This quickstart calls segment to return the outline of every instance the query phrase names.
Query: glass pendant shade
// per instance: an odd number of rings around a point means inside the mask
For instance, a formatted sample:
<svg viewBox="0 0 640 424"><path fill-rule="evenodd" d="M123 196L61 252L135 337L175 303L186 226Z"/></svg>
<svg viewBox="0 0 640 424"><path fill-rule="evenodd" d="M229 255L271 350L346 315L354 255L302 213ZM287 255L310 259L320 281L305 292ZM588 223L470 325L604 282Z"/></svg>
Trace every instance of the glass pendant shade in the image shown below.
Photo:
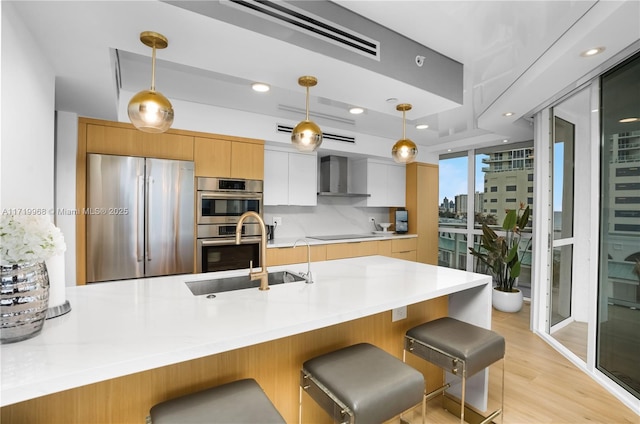
<svg viewBox="0 0 640 424"><path fill-rule="evenodd" d="M313 122L308 120L303 120L292 130L291 141L298 151L310 152L314 151L322 144L322 133L318 125Z"/></svg>
<svg viewBox="0 0 640 424"><path fill-rule="evenodd" d="M410 163L414 161L417 155L418 150L416 144L412 140L408 139L402 139L397 141L394 145L392 149L392 156L395 162L400 163Z"/></svg>
<svg viewBox="0 0 640 424"><path fill-rule="evenodd" d="M409 104L400 104L396 106L396 110L403 112L403 129L402 138L396 142L392 148L392 156L395 162L407 164L414 161L418 152L417 145L411 140L406 137L406 127L405 123L406 111L411 110L412 106Z"/></svg>
<svg viewBox="0 0 640 424"><path fill-rule="evenodd" d="M130 120L135 127L141 131L151 133L162 133L168 130L172 125L174 118L174 113L172 105L168 99L163 95L155 90L155 73L156 49L165 49L168 45L168 39L161 34L150 31L145 31L140 34L140 39L142 43L152 48L152 80L150 89L141 91L134 95L129 102L128 107L128 115Z"/></svg>
<svg viewBox="0 0 640 424"><path fill-rule="evenodd" d="M150 90L143 90L134 95L131 99L128 106L128 114L131 121L134 126L143 132L156 133L162 133L168 130L172 125L174 118L174 112L171 103L165 96L158 92Z"/></svg>
<svg viewBox="0 0 640 424"><path fill-rule="evenodd" d="M317 85L317 79L312 76L301 76L298 81L299 85L306 87L306 119L297 124L293 130L291 136L291 141L298 151L311 152L317 150L320 145L321 145L323 138L322 132L318 125L309 120L309 87Z"/></svg>

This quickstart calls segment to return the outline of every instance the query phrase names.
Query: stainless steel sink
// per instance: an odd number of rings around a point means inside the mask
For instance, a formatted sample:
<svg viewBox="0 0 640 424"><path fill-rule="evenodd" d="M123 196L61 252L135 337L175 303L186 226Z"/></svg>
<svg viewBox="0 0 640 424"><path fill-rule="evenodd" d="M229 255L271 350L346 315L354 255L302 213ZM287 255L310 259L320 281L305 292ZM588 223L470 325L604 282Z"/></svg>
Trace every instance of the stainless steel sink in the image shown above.
<svg viewBox="0 0 640 424"><path fill-rule="evenodd" d="M185 282L187 286L191 291L196 296L250 288L258 288L261 280L251 280L247 274L242 276L231 277L208 280ZM280 284L299 281L304 281L304 278L296 273L288 271L280 271L278 272L270 272L268 275L268 283L270 286Z"/></svg>

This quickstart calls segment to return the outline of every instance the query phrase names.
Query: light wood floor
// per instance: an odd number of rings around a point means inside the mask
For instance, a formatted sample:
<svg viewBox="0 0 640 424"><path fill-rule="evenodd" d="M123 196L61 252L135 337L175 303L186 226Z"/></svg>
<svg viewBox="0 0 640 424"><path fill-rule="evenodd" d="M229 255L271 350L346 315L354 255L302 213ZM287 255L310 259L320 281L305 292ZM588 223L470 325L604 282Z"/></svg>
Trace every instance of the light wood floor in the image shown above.
<svg viewBox="0 0 640 424"><path fill-rule="evenodd" d="M586 363L587 359L587 348L588 326L587 322L573 322L552 334L552 336L566 347L573 353L580 358Z"/></svg>
<svg viewBox="0 0 640 424"><path fill-rule="evenodd" d="M536 423L605 423L610 424L627 423L640 424L640 417L624 405L588 376L576 367L536 335L529 331L529 320L530 306L528 302L518 314L507 314L493 310L493 329L506 338L505 411L504 424ZM460 420L439 407L440 399L434 399L427 406L427 423L456 423ZM494 410L499 406L500 382L500 365L493 365L490 370L490 391L489 410ZM411 416L411 423L421 423L420 417Z"/></svg>

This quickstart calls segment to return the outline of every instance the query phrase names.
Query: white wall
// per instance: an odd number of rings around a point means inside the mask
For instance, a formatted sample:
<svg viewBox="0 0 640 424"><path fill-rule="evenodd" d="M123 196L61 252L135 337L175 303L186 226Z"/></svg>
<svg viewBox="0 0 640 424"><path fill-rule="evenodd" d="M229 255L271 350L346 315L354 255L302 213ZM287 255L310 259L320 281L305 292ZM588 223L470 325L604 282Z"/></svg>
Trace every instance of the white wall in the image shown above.
<svg viewBox="0 0 640 424"><path fill-rule="evenodd" d="M15 11L12 3L2 2L2 46L1 82L2 92L1 117L2 123L0 157L1 166L0 175L1 190L0 197L0 206L3 210L10 208L34 208L48 211L54 207L54 121L55 95L55 76L52 68Z"/></svg>
<svg viewBox="0 0 640 424"><path fill-rule="evenodd" d="M76 284L76 230L76 216L65 211L75 211L76 203L76 168L78 117L75 113L57 111L56 116L55 171L56 178L55 191L55 205L56 211L55 222L64 235L67 248L64 261L65 267L65 282L68 287Z"/></svg>

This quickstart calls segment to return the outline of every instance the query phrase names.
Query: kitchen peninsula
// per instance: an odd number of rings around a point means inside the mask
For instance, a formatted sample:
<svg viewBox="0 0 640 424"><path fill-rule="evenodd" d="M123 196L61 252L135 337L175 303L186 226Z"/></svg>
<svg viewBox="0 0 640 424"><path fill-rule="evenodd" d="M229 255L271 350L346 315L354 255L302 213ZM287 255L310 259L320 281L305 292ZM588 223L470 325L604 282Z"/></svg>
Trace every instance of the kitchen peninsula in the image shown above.
<svg viewBox="0 0 640 424"><path fill-rule="evenodd" d="M213 298L192 295L184 282L245 274L246 270L122 281L67 288L67 297L73 308L70 313L46 322L42 334L30 340L2 346L2 421L15 423L62 422L144 422L150 407L161 401L239 378L252 377L257 380L288 422L297 422L298 374L302 362L314 355L366 340L401 358L403 333L410 326L445 315L453 316L489 328L491 314L490 277L451 269L380 256L312 262L315 284L296 282L277 285L266 291L249 289L219 293ZM428 385L436 386L441 375L416 362L416 367L429 374ZM390 310L408 305L407 318L393 322ZM272 267L268 271L288 270L306 272L306 263ZM474 402L482 407L484 389L482 375ZM323 420L323 413L308 407L305 414L318 414L305 420Z"/></svg>

